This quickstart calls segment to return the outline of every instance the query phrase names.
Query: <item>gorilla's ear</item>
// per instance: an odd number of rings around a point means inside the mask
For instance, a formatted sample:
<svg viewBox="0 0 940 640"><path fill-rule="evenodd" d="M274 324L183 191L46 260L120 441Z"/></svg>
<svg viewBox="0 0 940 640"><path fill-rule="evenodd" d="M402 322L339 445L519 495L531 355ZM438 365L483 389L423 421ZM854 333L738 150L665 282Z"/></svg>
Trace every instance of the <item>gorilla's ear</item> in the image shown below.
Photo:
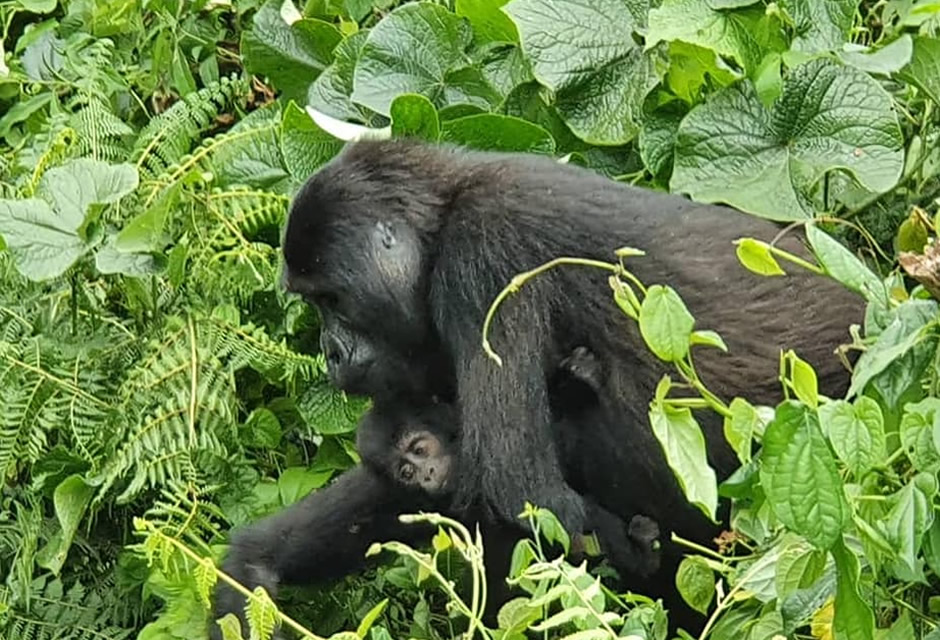
<svg viewBox="0 0 940 640"><path fill-rule="evenodd" d="M371 247L377 268L386 285L400 292L415 287L421 278L422 270L422 260L420 239L413 229L401 222L377 221L374 226L371 235Z"/></svg>

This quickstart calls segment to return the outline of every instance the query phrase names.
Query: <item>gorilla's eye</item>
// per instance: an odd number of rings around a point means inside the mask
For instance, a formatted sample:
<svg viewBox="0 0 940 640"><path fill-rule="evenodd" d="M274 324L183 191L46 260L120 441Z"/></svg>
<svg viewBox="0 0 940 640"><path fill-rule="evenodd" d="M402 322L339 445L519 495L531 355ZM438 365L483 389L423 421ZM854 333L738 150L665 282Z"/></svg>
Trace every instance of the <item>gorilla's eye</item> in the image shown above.
<svg viewBox="0 0 940 640"><path fill-rule="evenodd" d="M316 306L330 308L335 307L339 302L339 298L335 293L318 293L311 296L311 300Z"/></svg>
<svg viewBox="0 0 940 640"><path fill-rule="evenodd" d="M399 470L399 474L402 480L406 481L410 481L414 478L415 470L414 464L406 463L401 466Z"/></svg>

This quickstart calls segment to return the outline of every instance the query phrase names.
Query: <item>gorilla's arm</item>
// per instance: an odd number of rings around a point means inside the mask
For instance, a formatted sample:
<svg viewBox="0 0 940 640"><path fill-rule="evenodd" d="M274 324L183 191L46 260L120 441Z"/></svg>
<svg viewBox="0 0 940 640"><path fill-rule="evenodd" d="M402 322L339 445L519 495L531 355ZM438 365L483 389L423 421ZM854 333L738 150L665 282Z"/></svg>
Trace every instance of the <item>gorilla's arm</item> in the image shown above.
<svg viewBox="0 0 940 640"><path fill-rule="evenodd" d="M246 527L234 534L222 570L249 589L262 585L274 599L279 584L306 584L345 576L366 565L365 553L371 543L395 539L411 544L427 538L429 531L425 526L402 524L396 516L411 511L407 495L365 467L359 466L346 472L330 485L318 490L284 510ZM214 640L222 637L214 620L235 612L241 621L243 631L247 629L244 614L245 598L228 585L220 583L216 591L210 637ZM415 503L413 511L420 509Z"/></svg>
<svg viewBox="0 0 940 640"><path fill-rule="evenodd" d="M464 363L456 372L457 404L460 408L460 480L456 485L455 508L462 509L480 496L501 520L516 524L526 501L551 510L570 533L583 531L585 508L582 498L565 482L558 453L552 438L552 418L545 372L551 338L539 303L543 282L532 282L524 294L506 300L500 308L490 330L489 340L503 361L500 367L481 348L481 327L489 303L511 276L500 283L474 271L487 258L469 257L478 247L468 243L464 256L449 254L442 264L466 266L463 291L493 290L492 298L483 293L476 299L455 299L456 288L446 286L447 277L437 283L437 291L448 299L432 306L439 310L439 330L458 363Z"/></svg>

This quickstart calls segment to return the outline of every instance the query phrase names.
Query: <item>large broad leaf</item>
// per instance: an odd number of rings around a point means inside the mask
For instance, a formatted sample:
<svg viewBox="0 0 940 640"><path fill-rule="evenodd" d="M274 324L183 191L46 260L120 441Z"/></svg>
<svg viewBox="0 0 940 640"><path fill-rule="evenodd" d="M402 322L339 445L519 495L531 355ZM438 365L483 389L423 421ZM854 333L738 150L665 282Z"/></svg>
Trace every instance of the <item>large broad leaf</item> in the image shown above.
<svg viewBox="0 0 940 640"><path fill-rule="evenodd" d="M37 193L43 199L13 200L0 200L0 231L19 271L31 280L42 280L62 275L82 254L88 247L78 231L84 224L90 205L113 203L134 190L138 184L138 175L134 166L127 164L112 165L105 162L89 159L78 159L50 170L43 175Z"/></svg>
<svg viewBox="0 0 940 640"><path fill-rule="evenodd" d="M787 402L779 406L775 417L764 434L761 473L761 483L774 512L783 524L821 549L828 549L840 538L846 513L842 484L835 461L821 432L816 413L803 405Z"/></svg>
<svg viewBox="0 0 940 640"><path fill-rule="evenodd" d="M583 140L596 144L624 144L638 133L643 100L658 81L652 62L637 45L632 33L643 27L648 4L645 0L598 0L590 3L573 0L514 0L503 8L519 30L522 48L538 80L556 92L556 109L574 133Z"/></svg>
<svg viewBox="0 0 940 640"><path fill-rule="evenodd" d="M89 206L93 204L104 204L116 202L137 188L139 179L136 168L131 164L109 164L105 162L86 158L82 158L70 162L62 166L51 169L44 174L40 182L38 195L51 202L63 223L76 231L83 223Z"/></svg>
<svg viewBox="0 0 940 640"><path fill-rule="evenodd" d="M465 17L469 20L473 28L476 39L480 42L518 42L518 34L513 23L500 9L508 0L456 0L455 10L458 15Z"/></svg>
<svg viewBox="0 0 940 640"><path fill-rule="evenodd" d="M400 6L389 14L371 30L361 50L354 75L352 100L388 117L392 102L400 94L413 93L425 96L437 107L457 103L469 103L488 109L498 97L475 66L467 52L472 40L472 30L467 22L438 5L420 2Z"/></svg>
<svg viewBox="0 0 940 640"><path fill-rule="evenodd" d="M868 73L889 75L897 72L910 63L913 52L913 40L909 34L903 34L900 38L876 50L872 50L856 45L843 45L843 51L839 53L839 58L845 63Z"/></svg>
<svg viewBox="0 0 940 640"><path fill-rule="evenodd" d="M518 151L551 154L555 148L554 141L548 131L536 125L515 117L495 114L477 114L446 121L442 124L441 139L484 150Z"/></svg>
<svg viewBox="0 0 940 640"><path fill-rule="evenodd" d="M305 97L309 86L332 61L332 51L342 39L341 33L331 24L316 19L300 19L288 24L281 12L282 0L269 0L256 13L253 20L252 29L243 33L241 47L246 67L251 73L261 76L267 76L288 98L301 99Z"/></svg>
<svg viewBox="0 0 940 640"><path fill-rule="evenodd" d="M65 272L83 253L85 246L71 221L55 212L45 201L37 199L22 200L0 200L0 231L20 273L32 280L39 281L55 277Z"/></svg>
<svg viewBox="0 0 940 640"><path fill-rule="evenodd" d="M344 143L326 132L314 123L310 116L294 103L290 103L285 109L282 122L281 149L285 164L292 175L300 181L306 180L317 169L336 155L342 148Z"/></svg>
<svg viewBox="0 0 940 640"><path fill-rule="evenodd" d="M715 94L711 100L693 110L680 124L671 188L706 202L724 202L766 218L792 221L810 216L813 212L806 196L812 187L826 172L838 169L847 170L865 187L879 193L894 187L903 168L902 136L889 94L868 75L821 58L798 67L788 77L781 96L770 112L763 107L752 84L744 81Z"/></svg>
<svg viewBox="0 0 940 640"><path fill-rule="evenodd" d="M307 95L307 105L330 116L340 119L361 119L369 123L364 117L365 109L353 103L350 98L353 92L353 84L354 72L359 56L368 36L368 30L363 30L350 35L333 50L334 62L319 75L309 87Z"/></svg>
<svg viewBox="0 0 940 640"><path fill-rule="evenodd" d="M782 4L786 7L796 25L797 34L792 45L793 50L811 54L837 50L847 41L860 0L783 0Z"/></svg>
<svg viewBox="0 0 940 640"><path fill-rule="evenodd" d="M874 633L874 616L872 610L860 595L858 589L859 567L858 559L852 551L846 548L841 536L831 550L837 570L837 586L832 627L834 640L872 640Z"/></svg>
<svg viewBox="0 0 940 640"><path fill-rule="evenodd" d="M688 408L677 409L670 407L658 399L651 404L649 415L651 425L654 433L663 448L668 463L690 503L699 508L705 515L714 520L718 497L716 476L714 470L709 466L706 455L705 440L700 427Z"/></svg>
<svg viewBox="0 0 940 640"><path fill-rule="evenodd" d="M735 60L742 68L749 72L753 71L767 52L784 50L785 46L779 35L779 23L776 17L766 13L763 6L745 10L731 11L719 10L700 0L664 0L660 6L649 13L649 28L646 44L648 49L663 41L678 41L698 46Z"/></svg>
<svg viewBox="0 0 940 640"><path fill-rule="evenodd" d="M886 454L886 440L883 417L879 404L870 398L862 396L852 404L839 400L822 405L819 409L819 416L823 430L828 436L837 455L856 475L875 465L883 462Z"/></svg>
<svg viewBox="0 0 940 640"><path fill-rule="evenodd" d="M912 56L909 64L901 74L915 84L928 94L935 104L940 105L940 39L923 37L918 37L914 39Z"/></svg>

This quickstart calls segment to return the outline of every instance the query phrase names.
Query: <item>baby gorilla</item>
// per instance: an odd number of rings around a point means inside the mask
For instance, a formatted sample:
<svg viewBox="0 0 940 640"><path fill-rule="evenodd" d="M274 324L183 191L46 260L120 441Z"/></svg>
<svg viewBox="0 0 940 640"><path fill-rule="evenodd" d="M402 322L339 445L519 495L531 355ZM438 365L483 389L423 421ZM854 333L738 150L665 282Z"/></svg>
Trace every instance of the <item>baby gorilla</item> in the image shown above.
<svg viewBox="0 0 940 640"><path fill-rule="evenodd" d="M457 448L457 412L451 405L436 403L430 405L369 412L364 418L358 429L357 446L364 464L384 474L391 480L406 488L420 490L431 496L441 496L446 494L449 480L455 476L455 452Z"/></svg>
<svg viewBox="0 0 940 640"><path fill-rule="evenodd" d="M436 402L430 404L401 402L392 407L372 408L358 427L357 444L363 463L398 485L434 498L448 496L449 480L457 476L458 427L459 413L453 405ZM569 408L564 415L556 410L556 444L563 467L570 468L577 455L579 430L570 425L575 421L580 425L590 425L592 420L602 419L598 394L603 377L600 364L589 350L580 346L561 362L556 379L551 382L564 400L560 406ZM635 515L626 529L622 520L596 503L590 496L584 496L586 508L586 529L596 535L601 549L616 568L645 577L658 570L660 563L658 542L659 528L655 521L642 515ZM573 556L579 559L585 543L584 535L574 535L571 547ZM570 478L573 487L579 484L576 478Z"/></svg>

